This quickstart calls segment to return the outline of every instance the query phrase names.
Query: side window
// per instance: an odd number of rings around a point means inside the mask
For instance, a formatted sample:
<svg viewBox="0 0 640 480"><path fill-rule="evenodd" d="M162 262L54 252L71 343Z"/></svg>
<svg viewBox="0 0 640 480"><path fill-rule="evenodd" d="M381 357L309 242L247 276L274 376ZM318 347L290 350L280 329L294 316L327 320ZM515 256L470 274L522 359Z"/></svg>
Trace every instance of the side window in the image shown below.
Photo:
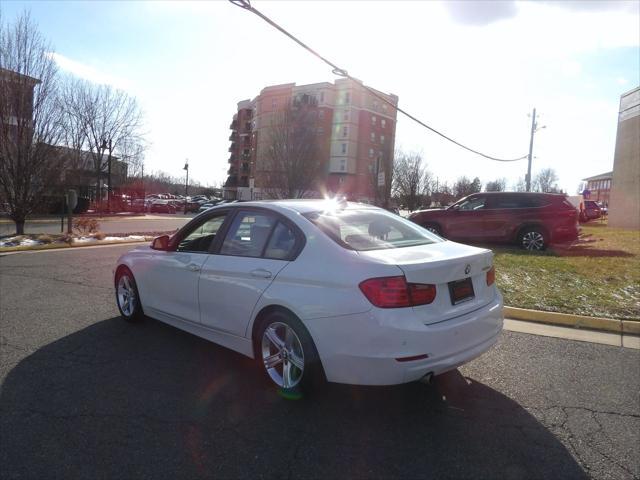
<svg viewBox="0 0 640 480"><path fill-rule="evenodd" d="M183 251L207 253L226 217L226 214L213 217L196 227L181 240L178 245L177 251Z"/></svg>
<svg viewBox="0 0 640 480"><path fill-rule="evenodd" d="M219 254L252 257L260 257L271 232L276 222L272 216L260 213L241 211L235 218L226 236Z"/></svg>
<svg viewBox="0 0 640 480"><path fill-rule="evenodd" d="M296 240L294 232L282 222L279 221L268 243L264 257L272 259L286 259L290 257L295 246Z"/></svg>
<svg viewBox="0 0 640 480"><path fill-rule="evenodd" d="M486 197L482 196L473 197L468 199L464 202L459 205L459 210L466 211L473 211L483 209L485 206Z"/></svg>

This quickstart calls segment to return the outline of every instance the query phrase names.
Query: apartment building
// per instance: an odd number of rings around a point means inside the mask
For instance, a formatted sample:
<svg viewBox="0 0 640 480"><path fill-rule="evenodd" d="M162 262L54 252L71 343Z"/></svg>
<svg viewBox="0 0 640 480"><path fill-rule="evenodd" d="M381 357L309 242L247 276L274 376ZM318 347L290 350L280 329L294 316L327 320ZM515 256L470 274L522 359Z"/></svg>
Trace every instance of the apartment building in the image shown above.
<svg viewBox="0 0 640 480"><path fill-rule="evenodd" d="M592 200L608 205L609 203L612 181L613 175L613 171L582 179L587 183L585 188L586 192L583 192L585 199Z"/></svg>
<svg viewBox="0 0 640 480"><path fill-rule="evenodd" d="M348 79L339 79L334 83L326 82L299 86L293 83L265 87L256 98L239 102L231 124L229 168L224 190L225 198L252 199L268 198L274 187L270 182L271 154L273 132L283 120L283 112L290 107L304 108L313 113L316 138L316 150L321 169L314 187L310 195L339 194L353 200L374 203L383 189L389 190L395 140L396 114L397 96L374 90L375 95L366 89L361 82Z"/></svg>

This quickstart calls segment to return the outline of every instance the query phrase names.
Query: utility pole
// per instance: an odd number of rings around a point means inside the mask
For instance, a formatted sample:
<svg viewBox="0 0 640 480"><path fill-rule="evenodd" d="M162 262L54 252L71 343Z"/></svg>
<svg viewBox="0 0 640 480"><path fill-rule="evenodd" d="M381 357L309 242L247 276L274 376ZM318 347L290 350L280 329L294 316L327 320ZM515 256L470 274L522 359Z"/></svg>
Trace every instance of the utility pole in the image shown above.
<svg viewBox="0 0 640 480"><path fill-rule="evenodd" d="M186 170L185 191L184 213L185 214L187 214L187 206L188 186L188 180L189 170L188 159L186 159L185 165L182 169Z"/></svg>
<svg viewBox="0 0 640 480"><path fill-rule="evenodd" d="M533 150L534 136L536 129L536 110L534 107L532 115L532 119L529 150L528 157L528 165L526 177L526 191L529 192L531 191L531 173L533 154Z"/></svg>

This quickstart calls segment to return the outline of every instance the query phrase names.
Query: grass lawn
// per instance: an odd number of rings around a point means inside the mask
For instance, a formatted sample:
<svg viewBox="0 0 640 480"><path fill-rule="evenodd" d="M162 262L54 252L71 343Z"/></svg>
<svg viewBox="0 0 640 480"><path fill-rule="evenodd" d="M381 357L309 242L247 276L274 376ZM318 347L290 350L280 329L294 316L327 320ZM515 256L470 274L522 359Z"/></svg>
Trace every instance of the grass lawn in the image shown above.
<svg viewBox="0 0 640 480"><path fill-rule="evenodd" d="M493 246L498 286L504 294L505 305L540 310L611 318L640 320L640 231L617 229L610 228L603 224L594 223L583 225L580 242L571 248L556 248L540 253L529 252L513 247Z"/></svg>

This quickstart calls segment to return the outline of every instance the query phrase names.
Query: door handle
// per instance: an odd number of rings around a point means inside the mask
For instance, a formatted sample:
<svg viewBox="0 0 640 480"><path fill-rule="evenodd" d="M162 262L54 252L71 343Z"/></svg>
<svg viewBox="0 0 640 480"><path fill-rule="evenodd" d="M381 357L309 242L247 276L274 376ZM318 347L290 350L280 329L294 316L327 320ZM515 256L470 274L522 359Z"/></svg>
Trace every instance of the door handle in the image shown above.
<svg viewBox="0 0 640 480"><path fill-rule="evenodd" d="M250 272L253 277L263 278L267 279L271 277L272 275L273 274L269 271L264 269L255 269Z"/></svg>
<svg viewBox="0 0 640 480"><path fill-rule="evenodd" d="M187 265L187 267L190 271L195 272L201 271L200 270L200 266L196 265L198 264L191 264Z"/></svg>

